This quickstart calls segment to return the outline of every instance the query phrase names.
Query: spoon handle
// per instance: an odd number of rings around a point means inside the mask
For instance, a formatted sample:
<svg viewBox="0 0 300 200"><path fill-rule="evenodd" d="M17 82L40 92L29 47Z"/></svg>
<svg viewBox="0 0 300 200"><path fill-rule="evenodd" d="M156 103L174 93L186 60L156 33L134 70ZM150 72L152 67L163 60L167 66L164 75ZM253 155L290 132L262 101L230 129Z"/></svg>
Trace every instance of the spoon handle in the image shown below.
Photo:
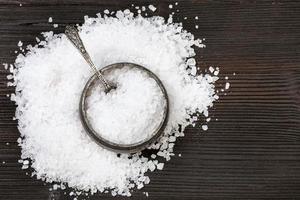
<svg viewBox="0 0 300 200"><path fill-rule="evenodd" d="M102 73L98 70L92 61L88 53L85 48L83 43L79 35L78 29L73 26L66 26L65 33L65 34L67 37L71 42L78 50L89 65L95 73L100 81L101 81L105 88L106 93L107 92L111 90L113 88L104 77Z"/></svg>

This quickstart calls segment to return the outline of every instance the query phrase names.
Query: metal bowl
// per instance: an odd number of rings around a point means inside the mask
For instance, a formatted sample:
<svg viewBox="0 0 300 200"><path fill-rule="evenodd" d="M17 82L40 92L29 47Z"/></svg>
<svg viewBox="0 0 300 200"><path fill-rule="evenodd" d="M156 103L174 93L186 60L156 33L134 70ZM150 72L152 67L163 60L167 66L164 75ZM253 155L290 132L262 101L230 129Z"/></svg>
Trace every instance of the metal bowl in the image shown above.
<svg viewBox="0 0 300 200"><path fill-rule="evenodd" d="M103 75L108 74L112 70L118 68L120 69L124 67L135 68L142 71L148 73L149 77L154 79L164 95L165 105L163 112L163 118L156 130L153 133L151 137L144 140L140 142L128 145L126 144L118 144L110 141L100 136L102 134L96 132L93 128L87 116L87 101L86 103L87 98L91 93L92 88L97 84L98 78L96 73L88 80L81 95L79 108L80 114L80 119L85 129L88 134L95 142L103 147L118 153L135 153L141 151L149 146L158 140L161 135L162 135L168 121L169 107L168 95L161 81L154 73L142 66L132 63L115 63L105 67L100 70Z"/></svg>

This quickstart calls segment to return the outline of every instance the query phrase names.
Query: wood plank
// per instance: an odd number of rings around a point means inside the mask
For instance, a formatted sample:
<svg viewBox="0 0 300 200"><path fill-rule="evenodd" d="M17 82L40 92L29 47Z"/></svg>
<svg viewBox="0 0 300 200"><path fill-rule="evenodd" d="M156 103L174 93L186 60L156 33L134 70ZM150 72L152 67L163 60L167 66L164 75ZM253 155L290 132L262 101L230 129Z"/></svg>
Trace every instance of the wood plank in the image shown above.
<svg viewBox="0 0 300 200"><path fill-rule="evenodd" d="M187 128L185 137L178 140L175 149L176 154L181 153L182 157L177 156L167 163L164 170L149 174L152 182L140 191L135 191L131 199L155 199L159 200L178 199L281 199L300 199L300 54L300 3L296 1L234 1L180 0L178 5L179 13L175 13L175 21L182 21L185 28L193 32L196 37L204 38L207 48L197 51L197 61L203 71L211 65L221 67L221 78L217 86L218 90L225 84L224 77L228 75L231 87L228 93L221 95L220 99L210 111L212 118L208 131L204 132L198 127ZM0 0L0 63L14 61L17 41L21 40L26 44L35 43L35 37L40 37L40 32L52 30L57 33L63 31L65 25L71 23L82 23L84 15L93 16L107 8L112 10L128 8L133 2L137 5L153 4L158 7L157 14L167 17L170 11L167 6L175 1L164 1L95 0L66 0L62 1L30 0ZM15 108L14 104L5 96L14 90L6 87L6 71L1 67L0 72L0 199L11 200L40 199L72 199L63 192L50 192L47 185L27 175L28 170L22 170L17 161L20 156L20 149L15 142L19 136L16 121L12 120ZM47 21L51 15L60 28L54 29ZM102 199L114 199L109 195L100 195ZM142 194L143 190L149 192L149 198ZM89 197L91 199L100 199L98 195ZM195 24L199 24L199 29L195 29ZM199 20L195 20L195 16L199 16Z"/></svg>

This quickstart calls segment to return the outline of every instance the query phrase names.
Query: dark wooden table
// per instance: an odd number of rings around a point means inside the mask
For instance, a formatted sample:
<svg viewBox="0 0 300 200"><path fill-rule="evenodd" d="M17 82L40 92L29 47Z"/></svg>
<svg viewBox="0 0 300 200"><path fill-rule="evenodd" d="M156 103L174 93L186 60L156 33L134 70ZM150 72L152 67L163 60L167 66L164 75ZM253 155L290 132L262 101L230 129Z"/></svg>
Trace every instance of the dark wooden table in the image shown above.
<svg viewBox="0 0 300 200"><path fill-rule="evenodd" d="M211 65L221 67L219 89L225 82L224 77L228 75L231 87L227 95L223 95L210 112L213 119L205 133L198 127L186 129L186 137L177 140L175 153L181 153L183 157L175 157L165 165L164 170L150 173L151 183L142 190L134 192L132 199L146 199L142 192L149 191L149 199L161 200L236 199L300 199L300 3L296 1L231 1L193 0L183 1L179 0L179 5L174 7L175 13L175 21L182 21L185 28L200 38L206 38L206 49L198 51L197 60L203 70ZM170 11L168 5L176 1L83 0L67 0L63 1L53 0L0 0L0 62L13 63L18 41L22 40L25 44L35 43L35 38L43 31L62 32L66 23L82 23L84 15L94 16L105 9L114 10L128 8L133 4L140 5L154 4L158 8L156 15L168 16ZM17 161L21 154L16 141L19 136L16 121L12 120L15 108L14 104L5 96L14 90L6 87L6 77L8 73L1 66L0 75L0 200L22 200L72 199L62 192L49 192L49 185L26 175L29 170L21 170L21 166ZM56 30L48 22L49 15L53 17L55 23L60 24ZM91 196L90 199L114 199L109 195ZM199 29L195 29L195 24L199 24ZM194 20L195 15L200 20Z"/></svg>

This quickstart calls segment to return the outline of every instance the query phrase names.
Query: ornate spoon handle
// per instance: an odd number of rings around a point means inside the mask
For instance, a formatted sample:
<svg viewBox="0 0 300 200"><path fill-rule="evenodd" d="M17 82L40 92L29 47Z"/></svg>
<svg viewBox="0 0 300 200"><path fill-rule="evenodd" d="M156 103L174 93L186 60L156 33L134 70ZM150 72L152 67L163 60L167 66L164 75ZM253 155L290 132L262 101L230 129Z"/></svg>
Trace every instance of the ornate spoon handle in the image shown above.
<svg viewBox="0 0 300 200"><path fill-rule="evenodd" d="M103 75L96 67L92 61L88 53L85 48L83 43L80 37L77 29L73 26L66 26L65 33L66 36L81 54L86 61L95 73L100 81L101 81L105 88L105 92L109 92L111 89L115 88L114 86L110 85Z"/></svg>

